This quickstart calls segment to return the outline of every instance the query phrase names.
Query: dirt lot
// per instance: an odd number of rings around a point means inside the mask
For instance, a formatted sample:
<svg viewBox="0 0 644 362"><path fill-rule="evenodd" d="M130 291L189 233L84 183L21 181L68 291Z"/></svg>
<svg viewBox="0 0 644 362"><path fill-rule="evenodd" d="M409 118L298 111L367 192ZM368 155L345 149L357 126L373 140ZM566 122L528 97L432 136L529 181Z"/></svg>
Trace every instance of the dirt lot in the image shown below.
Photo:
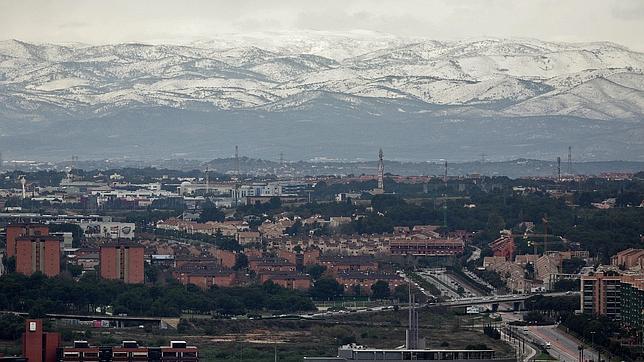
<svg viewBox="0 0 644 362"><path fill-rule="evenodd" d="M182 334L174 330L129 329L89 330L89 336L83 335L83 331L76 330L66 332L68 337L87 337L92 343L115 344L122 340L133 339L148 345L166 344L171 340L184 340L199 347L203 361L273 361L276 353L279 361L301 361L303 356L334 356L339 345L353 342L371 347L392 348L404 344L407 315L404 311L396 312L389 311L380 313L354 314L317 321L276 319L270 320L219 320L197 319L184 323ZM463 349L472 344L484 344L496 350L499 355L512 355L511 348L502 342L491 339L482 333L482 325L488 321L482 316L460 316L446 310L441 311L421 311L420 316L420 336L426 338L427 347Z"/></svg>

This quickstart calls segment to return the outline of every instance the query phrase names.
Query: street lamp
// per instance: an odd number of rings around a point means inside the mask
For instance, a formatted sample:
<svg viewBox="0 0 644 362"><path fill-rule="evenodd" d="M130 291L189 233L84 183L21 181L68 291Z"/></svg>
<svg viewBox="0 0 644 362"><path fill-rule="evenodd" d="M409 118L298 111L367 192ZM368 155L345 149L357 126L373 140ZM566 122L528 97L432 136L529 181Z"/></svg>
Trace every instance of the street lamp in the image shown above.
<svg viewBox="0 0 644 362"><path fill-rule="evenodd" d="M593 349L597 350L594 344L594 338L596 331L592 331L590 332L591 334L591 345Z"/></svg>

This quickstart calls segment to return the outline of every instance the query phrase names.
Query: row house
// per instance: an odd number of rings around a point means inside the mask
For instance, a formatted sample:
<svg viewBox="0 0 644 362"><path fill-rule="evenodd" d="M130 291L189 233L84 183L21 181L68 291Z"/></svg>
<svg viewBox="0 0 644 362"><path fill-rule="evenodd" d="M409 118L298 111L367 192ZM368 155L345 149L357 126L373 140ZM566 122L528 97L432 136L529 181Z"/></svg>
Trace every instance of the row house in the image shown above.
<svg viewBox="0 0 644 362"><path fill-rule="evenodd" d="M173 271L173 277L183 285L193 284L204 290L210 289L212 286L225 287L229 287L234 285L236 280L236 274L233 270L225 269L213 264L207 265L203 265L187 264Z"/></svg>
<svg viewBox="0 0 644 362"><path fill-rule="evenodd" d="M639 270L644 271L644 249L638 249L630 248L619 252L611 258L611 265L625 269L635 269Z"/></svg>
<svg viewBox="0 0 644 362"><path fill-rule="evenodd" d="M389 246L391 255L412 255L435 256L446 256L463 254L465 245L463 239L426 238L426 237L416 238L404 238L391 240Z"/></svg>
<svg viewBox="0 0 644 362"><path fill-rule="evenodd" d="M494 256L500 256L505 257L506 260L513 260L514 255L516 246L514 240L511 235L505 235L493 241L489 244Z"/></svg>
<svg viewBox="0 0 644 362"><path fill-rule="evenodd" d="M356 287L359 288L361 294L371 294L371 288L377 281L385 281L389 286L389 288L392 292L397 286L405 284L405 280L399 275L391 273L384 273L369 271L359 271L345 270L337 274L336 279L344 288L346 292L351 293L356 291Z"/></svg>
<svg viewBox="0 0 644 362"><path fill-rule="evenodd" d="M273 272L267 271L262 271L258 275L259 280L262 284L268 281L271 281L276 284L284 288L290 289L301 290L308 290L311 286L311 280L308 275L296 272L278 272L280 271Z"/></svg>
<svg viewBox="0 0 644 362"><path fill-rule="evenodd" d="M349 271L375 272L379 270L378 262L374 258L367 256L322 256L319 260L319 264L326 267L328 273L333 276L337 276L340 272Z"/></svg>
<svg viewBox="0 0 644 362"><path fill-rule="evenodd" d="M249 268L259 274L261 272L296 272L296 264L288 261L288 260L276 257L248 257L248 262Z"/></svg>

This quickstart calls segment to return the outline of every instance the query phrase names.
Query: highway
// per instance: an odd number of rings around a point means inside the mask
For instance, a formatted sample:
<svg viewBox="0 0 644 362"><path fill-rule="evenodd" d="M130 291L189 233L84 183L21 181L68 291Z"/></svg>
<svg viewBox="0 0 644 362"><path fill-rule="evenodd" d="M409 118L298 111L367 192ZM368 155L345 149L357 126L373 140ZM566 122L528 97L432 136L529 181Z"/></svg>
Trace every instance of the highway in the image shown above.
<svg viewBox="0 0 644 362"><path fill-rule="evenodd" d="M527 333L532 336L538 341L544 344L549 342L551 346L549 353L560 361L565 362L579 362L579 352L578 347L581 343L580 341L558 329L554 326L530 326ZM586 347L584 351L584 361L597 361L597 353L589 347Z"/></svg>
<svg viewBox="0 0 644 362"><path fill-rule="evenodd" d="M519 301L523 301L535 295L554 296L579 295L579 292L552 292L548 293L520 294L496 295L490 296L467 298L462 298L455 300L440 303L436 303L445 306L463 306L483 304L490 304L505 303Z"/></svg>

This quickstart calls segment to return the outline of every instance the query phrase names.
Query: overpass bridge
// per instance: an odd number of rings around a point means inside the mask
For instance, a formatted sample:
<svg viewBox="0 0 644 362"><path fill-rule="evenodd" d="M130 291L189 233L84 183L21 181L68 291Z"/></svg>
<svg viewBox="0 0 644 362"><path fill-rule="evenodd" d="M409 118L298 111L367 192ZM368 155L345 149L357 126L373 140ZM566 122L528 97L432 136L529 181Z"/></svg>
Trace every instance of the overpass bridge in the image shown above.
<svg viewBox="0 0 644 362"><path fill-rule="evenodd" d="M103 320L111 322L115 327L119 328L119 327L145 325L156 325L162 328L168 325L175 327L178 323L178 318L145 317L140 316L108 315L94 315L88 314L84 315L72 314L48 313L43 316L50 319L63 320L94 321L103 321ZM22 312L4 311L0 311L0 313L9 313L24 316L28 316L28 313Z"/></svg>
<svg viewBox="0 0 644 362"><path fill-rule="evenodd" d="M579 295L579 292L555 292L547 293L520 294L516 294L500 295L458 299L449 301L434 303L430 303L429 306L463 307L479 305L485 305L489 304L498 306L499 304L512 303L516 310L521 309L525 300L538 295L551 297L562 296Z"/></svg>

